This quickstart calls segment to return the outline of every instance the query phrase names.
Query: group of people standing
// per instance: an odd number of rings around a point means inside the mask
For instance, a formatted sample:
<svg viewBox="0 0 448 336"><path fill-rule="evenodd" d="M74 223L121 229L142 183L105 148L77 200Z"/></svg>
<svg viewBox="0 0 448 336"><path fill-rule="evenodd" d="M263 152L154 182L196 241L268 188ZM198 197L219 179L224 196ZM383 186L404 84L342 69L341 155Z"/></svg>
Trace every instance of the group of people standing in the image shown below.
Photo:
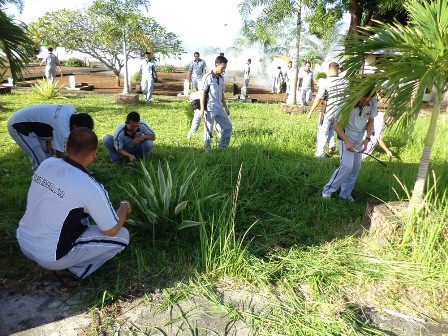
<svg viewBox="0 0 448 336"><path fill-rule="evenodd" d="M311 70L311 62L306 60L304 67L299 70L298 75L297 91L300 104L306 109L312 99L312 92L314 85L314 71ZM281 93L281 83L285 81L286 89L286 94L289 95L291 91L292 87L293 74L292 61L289 61L287 67L286 71L283 73L280 66L273 72L272 79L272 93Z"/></svg>

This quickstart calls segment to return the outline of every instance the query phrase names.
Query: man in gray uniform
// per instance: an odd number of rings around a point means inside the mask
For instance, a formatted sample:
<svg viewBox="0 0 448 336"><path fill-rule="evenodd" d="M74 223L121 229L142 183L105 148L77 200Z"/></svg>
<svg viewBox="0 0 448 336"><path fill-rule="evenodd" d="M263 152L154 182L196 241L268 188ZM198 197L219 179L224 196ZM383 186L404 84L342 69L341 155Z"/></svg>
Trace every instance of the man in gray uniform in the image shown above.
<svg viewBox="0 0 448 336"><path fill-rule="evenodd" d="M41 61L40 65L46 64L45 72L45 76L49 82L50 81L53 84L55 80L56 76L56 66L60 66L60 64L57 56L53 54L53 48L49 46L48 50L49 54Z"/></svg>
<svg viewBox="0 0 448 336"><path fill-rule="evenodd" d="M148 155L153 146L153 142L156 138L154 131L150 128L146 122L140 119L139 113L135 112L131 112L127 115L125 123L120 124L116 129L113 136L109 134L105 135L103 139L103 142L108 152L112 162L116 162L124 158L128 159L131 163L138 158L142 158Z"/></svg>
<svg viewBox="0 0 448 336"><path fill-rule="evenodd" d="M38 105L26 107L17 111L9 118L7 126L9 134L15 141L28 155L32 162L32 169L34 173L40 164L46 159L52 156L54 148L57 157L64 157L65 145L68 137L71 130L77 127L87 127L93 130L93 121L89 114L83 113L77 114L75 107L68 105L49 105Z"/></svg>
<svg viewBox="0 0 448 336"><path fill-rule="evenodd" d="M370 93L360 99L357 105L351 112L348 122L344 130L336 119L334 127L339 139L340 167L337 168L326 185L322 188L322 198L331 198L332 193L340 189L339 197L349 201L354 201L352 193L361 165L362 155L371 139L374 123L374 119L378 113L375 93Z"/></svg>
<svg viewBox="0 0 448 336"><path fill-rule="evenodd" d="M206 64L204 60L200 59L200 57L199 52L195 52L194 55L194 61L191 63L190 68L190 72L189 79L193 87L193 91L198 91L201 82L204 74L206 73Z"/></svg>
<svg viewBox="0 0 448 336"><path fill-rule="evenodd" d="M207 151L211 151L211 140L213 127L215 120L220 132L220 141L217 149L222 149L228 147L232 131L232 124L229 118L230 112L226 104L224 94L225 87L223 75L227 66L228 60L223 56L218 56L215 61L215 67L210 73L205 76L202 85L201 96L200 98L201 108L199 117L201 118L205 115L206 120L204 132L204 146Z"/></svg>
<svg viewBox="0 0 448 336"><path fill-rule="evenodd" d="M104 187L88 174L87 167L96 159L98 140L94 132L88 128L78 127L70 133L67 143L67 157L63 159L51 158L43 162L34 174L28 194L26 211L19 223L16 235L22 252L29 258L45 269L52 270L61 280L66 287L74 287L80 284L80 280L86 278L107 261L123 250L129 243L129 232L124 227L125 221L131 210L130 203L123 200L115 211ZM89 215L93 219L96 225L89 225Z"/></svg>
<svg viewBox="0 0 448 336"><path fill-rule="evenodd" d="M152 99L153 88L154 86L154 81L159 82L154 62L151 59L151 52L145 52L144 56L144 60L140 63L140 67L141 81L141 89L145 97L146 103L150 103Z"/></svg>

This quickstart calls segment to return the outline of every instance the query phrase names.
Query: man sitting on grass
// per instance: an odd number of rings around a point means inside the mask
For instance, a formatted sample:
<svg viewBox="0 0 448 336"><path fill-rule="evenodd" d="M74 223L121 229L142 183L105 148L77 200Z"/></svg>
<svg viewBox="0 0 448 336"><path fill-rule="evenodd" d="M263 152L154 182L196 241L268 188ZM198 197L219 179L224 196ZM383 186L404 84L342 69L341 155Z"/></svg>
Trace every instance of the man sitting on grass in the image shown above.
<svg viewBox="0 0 448 336"><path fill-rule="evenodd" d="M129 231L123 227L127 216L131 213L130 203L126 201L121 201L118 209L114 210L105 188L88 174L87 167L96 159L98 140L96 134L88 128L80 127L75 129L70 133L67 143L67 157L63 159L49 158L42 163L34 174L28 194L26 210L17 230L17 237L21 250L27 257L46 269L54 270L65 286L70 288L79 285L81 279L85 279L107 261L123 250L129 243ZM97 225L89 225L89 215Z"/></svg>
<svg viewBox="0 0 448 336"><path fill-rule="evenodd" d="M126 122L118 126L115 131L113 136L109 134L105 135L103 139L103 142L108 152L112 162L117 162L123 158L127 158L131 162L135 161L138 158L142 158L148 155L153 146L153 142L156 138L154 131L148 126L146 122L140 119L139 113L135 112L130 112L126 118Z"/></svg>

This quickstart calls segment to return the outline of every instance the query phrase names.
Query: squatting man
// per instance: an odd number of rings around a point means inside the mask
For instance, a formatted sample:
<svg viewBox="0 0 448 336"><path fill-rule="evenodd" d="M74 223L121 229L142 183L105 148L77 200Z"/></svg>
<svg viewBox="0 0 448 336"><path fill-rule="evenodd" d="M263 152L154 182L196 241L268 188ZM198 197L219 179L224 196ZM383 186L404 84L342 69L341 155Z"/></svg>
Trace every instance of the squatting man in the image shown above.
<svg viewBox="0 0 448 336"><path fill-rule="evenodd" d="M115 211L104 187L88 174L87 167L96 159L98 148L98 138L90 128L78 127L70 133L67 143L67 157L63 159L53 158L46 159L39 167L33 176L27 199L26 211L19 223L16 235L21 249L24 255L46 269L53 270L67 288L75 287L107 261L123 250L129 243L129 232L124 226L127 217L132 210L129 201L121 201L118 207ZM89 225L89 216L93 219L96 225Z"/></svg>

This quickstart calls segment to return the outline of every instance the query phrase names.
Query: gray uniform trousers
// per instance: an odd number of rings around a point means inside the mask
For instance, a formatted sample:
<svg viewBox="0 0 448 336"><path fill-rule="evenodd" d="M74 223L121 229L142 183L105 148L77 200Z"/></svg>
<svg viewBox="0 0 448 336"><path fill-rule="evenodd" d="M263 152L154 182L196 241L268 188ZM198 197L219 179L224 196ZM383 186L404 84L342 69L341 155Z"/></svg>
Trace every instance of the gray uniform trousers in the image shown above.
<svg viewBox="0 0 448 336"><path fill-rule="evenodd" d="M149 104L150 101L151 103L153 90L154 84L154 78L150 77L152 78L142 78L141 85L141 89L144 95L146 100Z"/></svg>
<svg viewBox="0 0 448 336"><path fill-rule="evenodd" d="M340 188L340 192L339 196L344 199L350 199L361 165L362 157L361 153L352 152L347 150L345 144L341 139L339 141L340 165L334 172L327 184L323 188L323 193L330 194L336 191ZM360 144L354 144L356 149L360 149Z"/></svg>
<svg viewBox="0 0 448 336"><path fill-rule="evenodd" d="M224 110L217 111L206 111L206 127L204 127L204 146L207 151L211 150L211 137L215 120L216 120L217 126L219 130L220 136L220 140L218 146L220 148L225 148L229 146L232 129L232 124L229 118Z"/></svg>

